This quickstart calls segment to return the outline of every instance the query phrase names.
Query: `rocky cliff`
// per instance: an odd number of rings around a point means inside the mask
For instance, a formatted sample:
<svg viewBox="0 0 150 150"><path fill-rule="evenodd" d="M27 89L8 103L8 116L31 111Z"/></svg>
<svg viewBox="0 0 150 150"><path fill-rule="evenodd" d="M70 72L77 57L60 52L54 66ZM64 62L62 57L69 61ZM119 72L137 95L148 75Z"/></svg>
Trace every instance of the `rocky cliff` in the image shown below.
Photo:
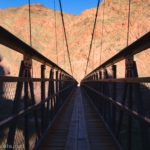
<svg viewBox="0 0 150 150"><path fill-rule="evenodd" d="M96 30L88 70L89 71L96 67L100 64L100 50L101 52L101 58L101 63L111 57L126 46L128 4L126 0L106 0L105 8L104 23L104 33L102 38L102 24L103 17L102 13L103 7L103 3L101 4L98 17ZM96 9L97 8L92 8L94 9L87 10L83 12L78 16L68 14L64 14L69 47L74 72L74 76L79 80L84 77L84 72L88 53L90 45L91 37ZM36 4L31 6L32 30L32 46L44 55L56 63L56 51L55 22L54 11L44 7L44 5ZM2 10L0 10L0 25L8 30L24 41L29 44L29 23L28 6L24 6L17 8L13 8ZM129 42L130 43L137 39L149 31L150 27L150 3L146 0L132 0L131 7L130 31ZM69 65L66 48L64 40L64 36L60 13L58 10L56 13L56 21L58 53L58 64L66 70L70 72ZM19 61L22 57L18 53L17 55L3 46L0 46L0 53L5 59L5 63L10 69L11 75L17 75L18 73ZM147 65L150 66L150 60L149 62L150 54L150 50L138 56L135 58L138 62L140 73L142 76L150 73L150 70L144 63L140 64L143 59ZM101 38L103 42L103 46L102 51L101 50ZM11 66L14 63L16 67L12 68ZM121 68L119 73L123 72ZM35 70L35 74L37 74Z"/></svg>

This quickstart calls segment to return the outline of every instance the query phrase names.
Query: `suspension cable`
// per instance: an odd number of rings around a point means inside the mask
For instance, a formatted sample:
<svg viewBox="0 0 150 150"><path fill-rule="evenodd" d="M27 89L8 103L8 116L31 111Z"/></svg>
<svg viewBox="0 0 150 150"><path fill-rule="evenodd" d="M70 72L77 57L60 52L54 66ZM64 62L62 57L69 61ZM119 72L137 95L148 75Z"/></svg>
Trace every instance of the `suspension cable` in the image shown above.
<svg viewBox="0 0 150 150"><path fill-rule="evenodd" d="M131 9L131 0L129 0L128 7L128 16L127 21L128 19L127 28L127 47L129 43L129 41L130 27L130 15L131 11L130 13ZM128 58L127 58L125 62L127 68L128 65L131 65L131 63L133 60L133 56L132 56Z"/></svg>
<svg viewBox="0 0 150 150"><path fill-rule="evenodd" d="M129 25L128 29L128 33L127 37L129 38L129 33L131 37L132 36L134 38L138 39L138 37L133 30L131 30L129 29L133 26L132 25L130 21L131 16L130 18L131 14L131 1L129 1L129 5L128 14L128 27ZM128 47L128 43L127 41L127 45ZM129 40L129 39L128 38L128 40Z"/></svg>
<svg viewBox="0 0 150 150"><path fill-rule="evenodd" d="M101 35L101 42L100 55L100 64L101 66L102 53L103 45L103 41L104 27L104 22L105 8L105 0L104 0L103 5L103 12L102 16L103 14L102 18L103 16L102 21Z"/></svg>
<svg viewBox="0 0 150 150"><path fill-rule="evenodd" d="M71 61L69 49L67 37L65 25L64 19L62 6L61 1L62 0L59 0L59 2L61 13L62 22L64 31L64 33L66 44L68 57L70 66L70 69L73 76L73 71Z"/></svg>
<svg viewBox="0 0 150 150"><path fill-rule="evenodd" d="M128 17L127 30L127 47L129 43L129 39L130 25L130 21L131 7L131 0L129 0L129 2L128 7L129 5L128 10Z"/></svg>
<svg viewBox="0 0 150 150"><path fill-rule="evenodd" d="M64 35L63 37L63 46L64 58L64 64L63 65L65 71L66 68L66 57L64 44L65 43L64 40Z"/></svg>
<svg viewBox="0 0 150 150"><path fill-rule="evenodd" d="M29 12L29 37L30 45L32 48L32 28L31 15L31 4L30 0L28 0Z"/></svg>
<svg viewBox="0 0 150 150"><path fill-rule="evenodd" d="M94 48L93 47L93 52L92 56L93 54L92 61L92 70L94 70L95 60L95 47L96 43L95 45L96 41L95 36L93 38L93 42Z"/></svg>
<svg viewBox="0 0 150 150"><path fill-rule="evenodd" d="M54 0L54 12L55 26L55 41L56 55L56 61L58 66L58 46L57 43L58 45L57 40L58 40L57 37L57 24L56 11L56 1Z"/></svg>
<svg viewBox="0 0 150 150"><path fill-rule="evenodd" d="M95 58L95 52L93 47L93 52L92 56L93 54L92 59L92 70L94 70L94 66L95 60L94 62ZM94 42L93 41L93 43L94 43Z"/></svg>
<svg viewBox="0 0 150 150"><path fill-rule="evenodd" d="M95 20L94 23L92 35L90 46L89 53L88 54L86 67L85 71L85 75L86 75L89 61L90 56L92 48L94 36L96 26L97 22L98 11L99 11L100 0L98 0L97 8L95 16Z"/></svg>
<svg viewBox="0 0 150 150"><path fill-rule="evenodd" d="M28 10L29 14L28 12L29 16L29 41L31 48L32 46L32 27L31 14L31 2L32 1L28 0ZM31 77L33 77L33 63L31 66ZM31 59L31 61L32 61L32 60Z"/></svg>

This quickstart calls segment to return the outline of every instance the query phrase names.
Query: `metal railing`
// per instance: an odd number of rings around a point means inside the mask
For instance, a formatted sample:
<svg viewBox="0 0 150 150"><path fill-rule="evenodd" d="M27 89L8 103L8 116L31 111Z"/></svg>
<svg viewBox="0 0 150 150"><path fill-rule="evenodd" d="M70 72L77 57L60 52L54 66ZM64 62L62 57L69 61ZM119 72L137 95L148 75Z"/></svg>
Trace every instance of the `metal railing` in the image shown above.
<svg viewBox="0 0 150 150"><path fill-rule="evenodd" d="M20 66L19 77L0 76L0 149L27 149L25 150L34 149L38 145L45 134L53 119L64 103L77 85L77 81L69 74L54 63L42 55L34 49L22 41L6 30L0 26L0 44L1 44L7 47L24 55L24 59L21 61ZM41 78L33 78L31 74L32 66L32 60L34 60L41 64ZM49 78L46 78L45 69L47 67L49 71Z"/></svg>
<svg viewBox="0 0 150 150"><path fill-rule="evenodd" d="M91 72L81 81L81 85L82 89L91 100L91 101L106 124L112 136L122 148L126 150L146 150L150 149L150 103L149 99L150 95L150 76L146 77L138 77L138 69L135 59L134 61L134 56L137 54L147 50L150 48L150 31L148 33L124 49L104 63ZM119 68L121 64L120 62L124 62L124 70L122 70L125 74L125 78L117 78L118 73L119 74L117 69Z"/></svg>

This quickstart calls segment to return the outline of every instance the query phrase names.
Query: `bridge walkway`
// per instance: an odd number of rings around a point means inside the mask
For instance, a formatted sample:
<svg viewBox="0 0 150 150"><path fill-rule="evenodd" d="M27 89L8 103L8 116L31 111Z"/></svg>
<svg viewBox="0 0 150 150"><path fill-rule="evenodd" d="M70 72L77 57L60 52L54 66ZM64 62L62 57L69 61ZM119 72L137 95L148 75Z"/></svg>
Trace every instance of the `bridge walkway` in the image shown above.
<svg viewBox="0 0 150 150"><path fill-rule="evenodd" d="M116 150L118 149L116 145L100 117L89 100L84 94L79 87L78 87L74 93L72 94L72 98L68 99L68 100L61 111L59 113L51 127L47 133L47 134L43 142L40 147L40 149L45 150Z"/></svg>

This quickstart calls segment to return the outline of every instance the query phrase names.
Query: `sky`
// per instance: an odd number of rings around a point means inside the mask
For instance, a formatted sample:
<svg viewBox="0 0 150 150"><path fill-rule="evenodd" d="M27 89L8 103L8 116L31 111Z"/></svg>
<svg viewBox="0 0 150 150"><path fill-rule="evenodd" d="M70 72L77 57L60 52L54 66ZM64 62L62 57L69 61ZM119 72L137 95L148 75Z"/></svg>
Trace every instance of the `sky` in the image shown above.
<svg viewBox="0 0 150 150"><path fill-rule="evenodd" d="M87 9L92 8L97 6L97 1L99 0L61 0L62 1L63 11L70 14L80 15L80 13ZM0 0L0 9L4 9L12 7L17 7L22 6L28 4L28 0ZM43 4L45 7L49 8L54 9L54 0L29 0L31 1L31 4ZM58 2L59 0L55 0L56 2L56 9L59 10L59 4Z"/></svg>

